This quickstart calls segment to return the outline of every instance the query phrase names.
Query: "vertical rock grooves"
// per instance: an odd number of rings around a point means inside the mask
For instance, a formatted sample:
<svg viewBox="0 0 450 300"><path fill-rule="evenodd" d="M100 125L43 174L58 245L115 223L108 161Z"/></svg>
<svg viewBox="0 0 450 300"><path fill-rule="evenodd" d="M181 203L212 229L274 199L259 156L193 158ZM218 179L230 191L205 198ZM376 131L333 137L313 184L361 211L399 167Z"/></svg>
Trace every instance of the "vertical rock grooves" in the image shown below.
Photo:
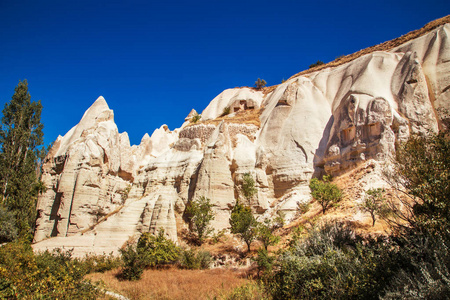
<svg viewBox="0 0 450 300"><path fill-rule="evenodd" d="M228 229L231 210L240 196L239 188L244 174L249 173L254 178L257 193L248 203L257 218L272 218L282 211L288 223L300 215L299 206L311 200L308 184L311 177L326 174L339 175L352 170L362 164L386 161L394 152L396 146L414 133L425 134L440 128L440 110L450 108L450 57L449 24L441 24L428 33L388 48L357 55L354 59L322 70L313 70L293 77L278 86L262 91L249 88L227 89L214 98L201 114L202 118L195 124L190 123L190 118L178 129L171 131L164 125L142 138L140 145L130 146L127 133L118 133L113 114L103 97L99 97L86 112L78 124L63 137L58 138L44 163L42 180L49 189L38 200L39 217L36 223L35 249L70 246L75 248L75 256L86 252L107 253L117 250L131 237L147 231L155 233L163 228L168 237L176 241L180 227L187 227L182 218L187 203L201 196L210 197L215 215L213 226L216 230ZM374 177L369 184L381 184L381 179Z"/></svg>

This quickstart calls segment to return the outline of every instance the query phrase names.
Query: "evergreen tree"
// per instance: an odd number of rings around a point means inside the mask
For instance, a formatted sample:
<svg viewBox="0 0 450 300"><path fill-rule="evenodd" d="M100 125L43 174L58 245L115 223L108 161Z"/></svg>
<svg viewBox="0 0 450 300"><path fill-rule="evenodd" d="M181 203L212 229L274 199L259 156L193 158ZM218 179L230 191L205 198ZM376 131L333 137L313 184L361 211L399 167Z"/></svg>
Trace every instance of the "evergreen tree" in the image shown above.
<svg viewBox="0 0 450 300"><path fill-rule="evenodd" d="M40 148L43 142L43 125L40 120L42 106L40 102L31 102L31 97L28 91L28 85L26 80L19 83L10 102L5 104L0 131L0 204L14 214L17 228L20 236L26 236L31 233L36 217L36 206L37 194L42 191L42 185L38 180L39 173L38 164L38 158L42 152Z"/></svg>

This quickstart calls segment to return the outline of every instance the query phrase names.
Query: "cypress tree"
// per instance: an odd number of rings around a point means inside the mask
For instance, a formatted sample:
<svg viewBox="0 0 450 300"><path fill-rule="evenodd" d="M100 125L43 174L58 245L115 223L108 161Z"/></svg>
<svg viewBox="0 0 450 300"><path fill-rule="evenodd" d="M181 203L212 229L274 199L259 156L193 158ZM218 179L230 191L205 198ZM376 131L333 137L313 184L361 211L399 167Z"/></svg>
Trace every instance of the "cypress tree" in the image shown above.
<svg viewBox="0 0 450 300"><path fill-rule="evenodd" d="M31 97L28 91L28 85L26 79L18 84L10 102L5 104L1 121L0 136L0 205L4 207L9 211L14 214L16 226L21 237L29 237L33 229L36 217L36 209L37 195L42 189L42 183L38 181L39 173L39 167L38 160L42 152L40 147L43 143L43 125L40 120L42 106L40 102L31 102Z"/></svg>

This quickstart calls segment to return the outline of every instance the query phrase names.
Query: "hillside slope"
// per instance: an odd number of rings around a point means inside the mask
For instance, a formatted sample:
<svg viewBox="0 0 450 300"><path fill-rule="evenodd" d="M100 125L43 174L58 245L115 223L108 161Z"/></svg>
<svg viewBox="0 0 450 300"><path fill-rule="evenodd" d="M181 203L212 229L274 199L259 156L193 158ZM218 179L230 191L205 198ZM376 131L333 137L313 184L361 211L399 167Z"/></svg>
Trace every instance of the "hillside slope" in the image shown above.
<svg viewBox="0 0 450 300"><path fill-rule="evenodd" d="M39 198L37 224L34 248L41 249L65 246L74 247L76 256L90 251L98 253L116 251L131 237L145 231L155 232L161 228L175 241L178 232L186 226L182 217L186 206L191 200L201 196L211 198L216 216L213 225L216 230L227 228L231 209L238 198L243 199L240 190L243 174L250 173L256 181L257 194L248 204L258 218L273 217L282 212L289 222L299 216L299 205L311 201L308 184L311 177L326 173L339 175L347 172L362 164L383 162L394 152L397 144L408 139L411 134L437 131L441 124L439 115L441 110L450 108L450 24L447 16L417 36L388 44L393 47L374 48L336 65L328 65L295 75L281 85L262 91L249 88L228 89L212 100L202 113L202 119L195 123L188 118L181 128L171 131L164 125L151 135L145 135L139 146L130 146L127 133L119 133L114 121L114 114L101 96L86 112L80 122L63 137L58 138L45 161L43 180L49 190ZM378 173L374 172L372 177L359 186L361 190L380 185Z"/></svg>

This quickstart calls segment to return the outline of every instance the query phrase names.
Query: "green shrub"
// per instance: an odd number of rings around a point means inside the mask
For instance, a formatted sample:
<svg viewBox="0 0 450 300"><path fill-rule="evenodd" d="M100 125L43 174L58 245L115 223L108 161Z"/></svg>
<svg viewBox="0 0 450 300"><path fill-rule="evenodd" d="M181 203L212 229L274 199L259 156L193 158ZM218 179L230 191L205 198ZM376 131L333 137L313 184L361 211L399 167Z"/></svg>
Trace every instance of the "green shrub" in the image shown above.
<svg viewBox="0 0 450 300"><path fill-rule="evenodd" d="M231 233L238 234L241 239L246 243L249 251L250 251L250 246L252 242L257 236L257 226L258 224L252 213L250 207L241 205L238 200L236 204L232 209L230 221L231 229Z"/></svg>
<svg viewBox="0 0 450 300"><path fill-rule="evenodd" d="M275 235L274 234L273 232L275 228L270 222L270 220L266 219L265 219L263 223L258 223L256 229L256 231L257 239L263 243L265 251L266 249L267 251L268 246L272 246L277 244L279 241L279 237Z"/></svg>
<svg viewBox="0 0 450 300"><path fill-rule="evenodd" d="M96 285L84 279L86 272L79 260L72 258L71 251L65 252L59 249L52 252L46 251L35 255L29 243L22 241L15 241L0 247L0 299L96 299L101 293Z"/></svg>
<svg viewBox="0 0 450 300"><path fill-rule="evenodd" d="M366 193L362 201L358 206L361 210L370 214L372 219L372 226L374 226L376 221L377 217L384 217L388 215L389 211L388 204L387 206L386 200L383 195L384 190L380 188L376 189L369 189Z"/></svg>
<svg viewBox="0 0 450 300"><path fill-rule="evenodd" d="M197 123L201 118L201 114L195 114L192 118L191 116L190 122L193 123Z"/></svg>
<svg viewBox="0 0 450 300"><path fill-rule="evenodd" d="M197 260L200 261L200 268L203 269L208 269L210 268L213 261L213 257L211 255L209 251L199 251L197 254Z"/></svg>
<svg viewBox="0 0 450 300"><path fill-rule="evenodd" d="M297 206L298 210L298 211L300 214L304 214L309 211L311 204L310 202L301 202L301 203L299 202Z"/></svg>
<svg viewBox="0 0 450 300"><path fill-rule="evenodd" d="M378 294L388 284L391 277L394 273L396 264L389 255L383 240L368 240L363 242L361 237L357 236L349 227L341 223L331 223L312 230L306 239L293 242L289 248L277 258L272 272L265 273L263 280L274 299L351 299L355 298L364 299L378 299Z"/></svg>
<svg viewBox="0 0 450 300"><path fill-rule="evenodd" d="M254 260L256 261L258 268L258 273L265 272L269 272L272 270L273 264L275 260L275 256L270 256L267 250L268 249L261 248L257 250L257 255L255 259Z"/></svg>
<svg viewBox="0 0 450 300"><path fill-rule="evenodd" d="M148 232L142 234L138 241L137 248L140 252L145 253L148 260L148 266L153 267L157 267L169 264L175 263L178 258L180 249L176 245L172 240L168 239L165 235L164 230L160 229L157 236L153 235Z"/></svg>
<svg viewBox="0 0 450 300"><path fill-rule="evenodd" d="M255 186L255 181L250 173L245 173L243 176L241 187L241 190L244 196L247 200L249 203L253 197L257 192L257 188Z"/></svg>
<svg viewBox="0 0 450 300"><path fill-rule="evenodd" d="M141 278L142 274L145 269L149 265L147 255L137 249L136 245L128 244L124 247L119 250L121 254L121 258L123 262L123 267L121 271L120 277L126 280L138 280Z"/></svg>
<svg viewBox="0 0 450 300"><path fill-rule="evenodd" d="M381 299L448 299L450 292L450 257L448 251L449 244L438 238L438 247L433 247L433 249L425 259L420 259L420 257L407 255L402 257L407 264L411 265L402 269L396 273L388 287L385 289L385 293Z"/></svg>
<svg viewBox="0 0 450 300"><path fill-rule="evenodd" d="M219 242L225 235L225 231L227 230L223 229L217 232L214 231L212 234L211 241L211 243L215 244Z"/></svg>
<svg viewBox="0 0 450 300"><path fill-rule="evenodd" d="M222 113L221 116L225 116L229 114L230 114L231 110L231 107L228 106L224 108Z"/></svg>
<svg viewBox="0 0 450 300"><path fill-rule="evenodd" d="M132 186L130 183L125 189L120 192L121 196L122 203L125 203L126 199L127 200L132 187Z"/></svg>
<svg viewBox="0 0 450 300"><path fill-rule="evenodd" d="M310 69L324 64L324 62L319 60L315 63L310 65L309 67Z"/></svg>
<svg viewBox="0 0 450 300"><path fill-rule="evenodd" d="M127 280L139 280L145 268L154 267L159 267L177 262L180 250L173 241L165 237L164 230L161 229L156 237L148 232L142 234L138 241L137 245L128 244L122 249L120 251L123 263L123 268L120 276Z"/></svg>
<svg viewBox="0 0 450 300"><path fill-rule="evenodd" d="M261 89L268 83L263 79L258 78L256 82L255 80L255 85L256 89Z"/></svg>
<svg viewBox="0 0 450 300"><path fill-rule="evenodd" d="M251 282L243 285L236 288L230 293L224 297L221 297L221 299L232 300L268 300L272 298L266 293L266 292L263 285L258 282Z"/></svg>
<svg viewBox="0 0 450 300"><path fill-rule="evenodd" d="M319 202L322 207L322 213L325 214L326 210L331 207L337 204L343 197L342 193L336 185L330 183L330 176L324 176L322 181L315 178L311 179L309 186L311 190L311 195Z"/></svg>
<svg viewBox="0 0 450 300"><path fill-rule="evenodd" d="M196 234L198 242L201 245L203 242L213 230L210 225L210 223L215 217L213 210L212 211L213 204L211 204L209 199L203 196L202 196L197 199L190 202L186 208L186 212L188 216L190 222L191 228Z"/></svg>
<svg viewBox="0 0 450 300"><path fill-rule="evenodd" d="M285 213L281 211L279 211L278 210L277 215L273 221L272 225L274 230L275 229L282 228L285 224Z"/></svg>
<svg viewBox="0 0 450 300"><path fill-rule="evenodd" d="M111 253L108 255L104 254L102 255L86 254L80 261L87 273L101 272L102 273L106 271L114 269L120 267L122 262L121 258L119 256L115 256Z"/></svg>
<svg viewBox="0 0 450 300"><path fill-rule="evenodd" d="M18 237L18 230L15 224L15 218L14 214L1 205L0 206L0 244L3 243L12 241Z"/></svg>
<svg viewBox="0 0 450 300"><path fill-rule="evenodd" d="M196 251L192 249L185 249L187 250L183 250L180 252L179 263L181 268L188 269L209 269L212 262L212 258L211 254L207 251Z"/></svg>

